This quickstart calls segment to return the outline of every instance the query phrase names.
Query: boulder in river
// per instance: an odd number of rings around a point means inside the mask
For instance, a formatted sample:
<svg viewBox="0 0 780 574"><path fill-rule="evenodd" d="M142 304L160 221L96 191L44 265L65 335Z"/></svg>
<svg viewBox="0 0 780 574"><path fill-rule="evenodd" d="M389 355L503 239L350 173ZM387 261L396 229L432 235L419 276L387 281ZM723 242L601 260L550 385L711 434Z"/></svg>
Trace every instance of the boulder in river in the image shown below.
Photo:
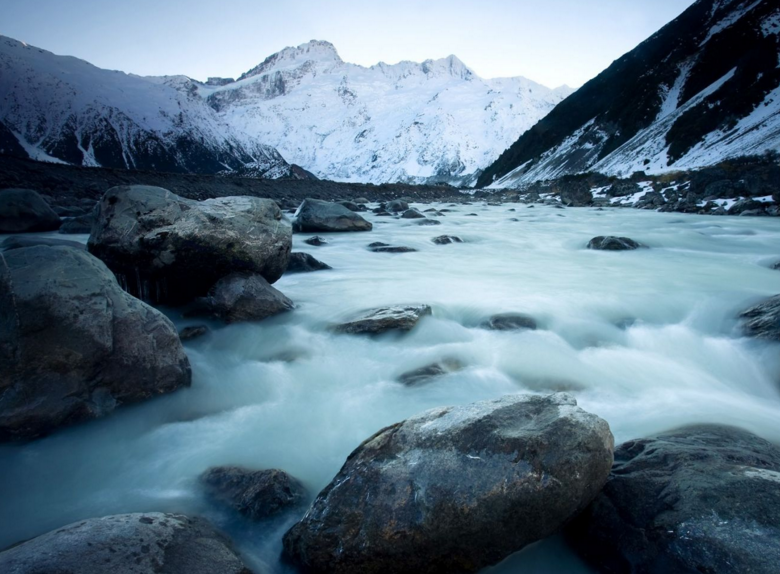
<svg viewBox="0 0 780 574"><path fill-rule="evenodd" d="M295 252L291 254L286 273L294 273L309 272L332 269L330 266L318 260L309 254L301 252Z"/></svg>
<svg viewBox="0 0 780 574"><path fill-rule="evenodd" d="M305 502L307 497L306 490L300 482L283 471L274 469L254 471L234 466L212 467L199 477L212 498L252 520L259 520L277 515L286 510L299 506Z"/></svg>
<svg viewBox="0 0 780 574"><path fill-rule="evenodd" d="M305 243L312 246L322 246L328 244L328 241L323 238L319 236L314 236L304 240L304 244Z"/></svg>
<svg viewBox="0 0 780 574"><path fill-rule="evenodd" d="M93 225L95 221L95 215L91 214L87 214L64 220L59 228L59 233L64 234L90 234Z"/></svg>
<svg viewBox="0 0 780 574"><path fill-rule="evenodd" d="M0 190L0 233L16 233L50 231L58 229L61 223L60 217L56 213L37 192L27 189L11 188Z"/></svg>
<svg viewBox="0 0 780 574"><path fill-rule="evenodd" d="M740 318L744 320L743 329L746 335L759 338L780 341L780 295L776 295L753 306L740 314Z"/></svg>
<svg viewBox="0 0 780 574"><path fill-rule="evenodd" d="M533 330L537 329L537 323L535 319L527 315L516 313L495 314L481 324L482 328L499 331L522 330Z"/></svg>
<svg viewBox="0 0 780 574"><path fill-rule="evenodd" d="M416 209L412 208L413 209L408 209L402 213L401 218L406 219L424 219L426 215L424 215Z"/></svg>
<svg viewBox="0 0 780 574"><path fill-rule="evenodd" d="M464 367L463 363L457 359L450 358L446 358L429 365L403 373L398 377L398 381L407 386L415 386L429 382L432 380L448 374L462 370Z"/></svg>
<svg viewBox="0 0 780 574"><path fill-rule="evenodd" d="M338 333L355 334L379 334L391 331L409 331L415 327L422 317L433 314L429 305L402 305L375 309L362 313L355 318L347 322L334 326L333 330Z"/></svg>
<svg viewBox="0 0 780 574"><path fill-rule="evenodd" d="M587 246L588 249L597 250L617 251L628 250L634 250L645 246L627 237L605 236L599 236L590 240Z"/></svg>
<svg viewBox="0 0 780 574"><path fill-rule="evenodd" d="M458 407L437 408L388 427L371 436L354 451L331 483L319 494L307 514L284 537L284 553L305 570L326 573L355 574L369 572L436 574L473 572L496 563L529 544L549 536L590 503L606 482L613 460L613 437L605 421L580 409L572 397L563 393L546 396L517 395Z"/></svg>
<svg viewBox="0 0 780 574"><path fill-rule="evenodd" d="M433 238L432 241L433 243L439 245L444 245L454 243L462 243L463 241L461 238L456 236L443 235Z"/></svg>
<svg viewBox="0 0 780 574"><path fill-rule="evenodd" d="M290 223L273 200L250 197L228 197L198 201L182 198L162 188L132 185L110 188L98 204L97 219L88 243L89 250L105 262L131 294L159 303L181 304L203 295L220 279L233 272L258 273L271 283L279 279L286 270L292 243L292 231Z"/></svg>
<svg viewBox="0 0 780 574"><path fill-rule="evenodd" d="M197 301L188 314L189 316L203 314L208 315L228 323L251 321L259 321L278 314L294 309L294 303L282 293L269 284L262 276L256 274L242 273L233 273L219 280L209 292L208 296Z"/></svg>
<svg viewBox="0 0 780 574"><path fill-rule="evenodd" d="M116 574L251 574L227 538L216 530L206 520L183 515L152 512L116 515L77 521L12 547L0 553L0 571L9 574L103 574L109 572Z"/></svg>
<svg viewBox="0 0 780 574"><path fill-rule="evenodd" d="M582 555L604 572L651 573L671 572L689 574L732 572L737 573L774 574L780 562L780 448L744 430L718 425L697 425L622 444L615 450L615 464L607 484L593 503L568 529L569 538Z"/></svg>
<svg viewBox="0 0 780 574"><path fill-rule="evenodd" d="M368 247L372 252L381 253L403 253L416 252L417 249L405 246L395 246L388 244L380 242L375 242L368 245Z"/></svg>
<svg viewBox="0 0 780 574"><path fill-rule="evenodd" d="M409 209L409 205L405 200L401 199L397 199L389 202L385 205L385 210L389 212L404 212Z"/></svg>
<svg viewBox="0 0 780 574"><path fill-rule="evenodd" d="M441 225L441 222L436 220L425 218L427 219L423 219L416 221L417 225L423 226L440 225Z"/></svg>
<svg viewBox="0 0 780 574"><path fill-rule="evenodd" d="M298 209L293 225L295 232L336 232L369 231L373 228L372 224L359 215L340 204L331 202L313 199L305 199Z"/></svg>
<svg viewBox="0 0 780 574"><path fill-rule="evenodd" d="M190 365L173 324L161 313L123 291L110 271L103 263L83 250L66 247L33 246L0 253L0 440L38 437L62 426L107 415L120 405L150 398L189 385L191 380Z"/></svg>

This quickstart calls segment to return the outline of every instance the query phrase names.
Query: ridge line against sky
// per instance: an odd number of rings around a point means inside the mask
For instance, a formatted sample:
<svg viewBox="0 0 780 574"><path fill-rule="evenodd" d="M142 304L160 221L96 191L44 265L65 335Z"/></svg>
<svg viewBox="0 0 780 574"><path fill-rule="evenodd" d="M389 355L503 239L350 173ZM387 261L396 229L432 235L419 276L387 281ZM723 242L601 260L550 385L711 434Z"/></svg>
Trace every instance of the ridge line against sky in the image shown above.
<svg viewBox="0 0 780 574"><path fill-rule="evenodd" d="M237 77L280 50L316 39L333 43L343 61L369 67L382 61L391 65L404 60L419 62L455 55L482 78L522 76L552 88L566 84L576 89L692 5L694 0L513 0L485 0L481 2L462 0L397 0L387 5L343 0L318 1L314 0L223 0L216 4L209 0L138 0L131 2L124 0L4 0L0 5L0 33L61 55L77 56L99 67L143 75L186 75L202 81L210 76Z"/></svg>

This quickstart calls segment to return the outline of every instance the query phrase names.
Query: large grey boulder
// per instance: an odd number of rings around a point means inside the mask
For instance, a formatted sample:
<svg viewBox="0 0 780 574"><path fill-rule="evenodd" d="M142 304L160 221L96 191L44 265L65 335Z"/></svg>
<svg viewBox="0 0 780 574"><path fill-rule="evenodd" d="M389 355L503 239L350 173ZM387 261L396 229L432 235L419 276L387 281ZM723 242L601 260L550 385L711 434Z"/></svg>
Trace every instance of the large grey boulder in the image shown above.
<svg viewBox="0 0 780 574"><path fill-rule="evenodd" d="M403 305L379 308L363 312L349 321L333 326L332 330L339 333L376 335L390 331L409 331L415 327L422 317L433 314L430 305Z"/></svg>
<svg viewBox="0 0 780 574"><path fill-rule="evenodd" d="M13 233L43 231L49 231L58 229L61 222L60 218L56 213L37 192L27 189L8 188L0 191L0 233Z"/></svg>
<svg viewBox="0 0 780 574"><path fill-rule="evenodd" d="M753 306L740 314L740 317L743 321L743 330L746 335L759 338L780 341L780 295L776 295Z"/></svg>
<svg viewBox="0 0 780 574"><path fill-rule="evenodd" d="M369 231L373 228L372 224L356 213L337 203L313 199L304 199L297 211L293 225L296 232L336 232L359 231Z"/></svg>
<svg viewBox="0 0 780 574"><path fill-rule="evenodd" d="M612 462L613 437L605 421L578 408L570 395L560 394L546 396L515 395L470 405L435 409L379 431L356 449L330 484L319 494L309 511L284 537L285 553L305 570L326 573L413 573L426 574L473 572L497 562L533 542L549 536L592 501L608 478Z"/></svg>
<svg viewBox="0 0 780 574"><path fill-rule="evenodd" d="M251 574L226 537L217 531L203 519L177 514L149 513L136 513L94 518L72 523L27 541L0 553L0 570L5 574L140 574Z"/></svg>
<svg viewBox="0 0 780 574"><path fill-rule="evenodd" d="M277 469L263 470L252 470L233 466L211 467L201 475L200 479L210 496L216 501L253 520L260 520L272 517L299 506L306 502L307 492L300 482L285 472Z"/></svg>
<svg viewBox="0 0 780 574"><path fill-rule="evenodd" d="M604 572L656 574L671 572L685 574L726 573L774 574L780 563L780 448L746 431L718 425L699 425L624 443L615 450L615 464L606 487L593 503L568 529L569 538L582 555Z"/></svg>
<svg viewBox="0 0 780 574"><path fill-rule="evenodd" d="M261 275L242 273L234 273L221 279L212 287L207 297L198 300L187 315L194 315L205 314L229 323L252 321L258 321L294 309L294 303L282 293L270 285Z"/></svg>
<svg viewBox="0 0 780 574"><path fill-rule="evenodd" d="M206 294L216 281L233 272L258 273L271 283L279 279L287 268L292 239L291 225L273 200L250 197L226 197L199 202L180 197L162 188L143 186L122 186L109 189L98 204L97 218L87 248L111 268L129 292L143 299L159 303L180 304Z"/></svg>
<svg viewBox="0 0 780 574"><path fill-rule="evenodd" d="M65 425L106 415L122 404L139 401L189 385L191 378L190 365L173 324L161 313L124 292L109 269L99 260L82 250L69 247L35 246L0 252L0 440L37 437Z"/></svg>

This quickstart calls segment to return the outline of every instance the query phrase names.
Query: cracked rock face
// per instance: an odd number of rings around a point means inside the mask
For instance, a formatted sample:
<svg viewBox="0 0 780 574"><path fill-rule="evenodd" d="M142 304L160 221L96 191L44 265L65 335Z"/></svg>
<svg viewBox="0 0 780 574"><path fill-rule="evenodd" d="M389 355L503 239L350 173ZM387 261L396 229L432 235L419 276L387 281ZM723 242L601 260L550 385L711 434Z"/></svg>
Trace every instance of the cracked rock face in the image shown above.
<svg viewBox="0 0 780 574"><path fill-rule="evenodd" d="M605 421L578 408L574 399L565 393L546 396L515 395L470 405L435 409L379 431L356 449L330 484L319 494L308 513L284 537L285 552L297 565L315 572L364 573L440 573L473 572L497 562L529 544L553 533L595 497L607 479L612 464L613 437Z"/></svg>
<svg viewBox="0 0 780 574"><path fill-rule="evenodd" d="M180 304L205 295L218 280L234 272L256 273L272 284L279 279L287 268L292 242L292 225L273 200L250 197L224 197L200 202L183 198L162 188L134 185L110 188L98 204L97 218L88 243L88 250L105 262L132 295L157 303Z"/></svg>
<svg viewBox="0 0 780 574"><path fill-rule="evenodd" d="M615 450L615 464L606 486L590 506L568 529L569 538L581 554L604 573L675 573L692 574L724 572L766 574L775 573L780 562L780 448L742 429L717 425L697 425L622 444Z"/></svg>
<svg viewBox="0 0 780 574"><path fill-rule="evenodd" d="M59 573L78 574L103 574L107 572L114 574L251 574L226 538L203 519L177 514L149 513L137 513L94 518L73 523L39 536L0 553L0 571L9 574Z"/></svg>

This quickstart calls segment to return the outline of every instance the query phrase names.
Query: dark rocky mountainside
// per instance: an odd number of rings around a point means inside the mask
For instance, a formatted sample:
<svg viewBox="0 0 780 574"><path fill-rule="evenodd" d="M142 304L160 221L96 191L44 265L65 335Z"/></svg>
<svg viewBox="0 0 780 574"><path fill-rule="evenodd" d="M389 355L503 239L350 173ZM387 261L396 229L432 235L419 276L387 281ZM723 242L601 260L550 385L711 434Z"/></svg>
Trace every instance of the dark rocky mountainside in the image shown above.
<svg viewBox="0 0 780 574"><path fill-rule="evenodd" d="M776 148L780 137L780 101L777 97L780 84L780 70L777 66L780 19L776 0L698 0L685 12L570 96L506 150L479 178L478 187L509 186L590 170L622 176L643 168L659 170L699 167L727 158Z"/></svg>

